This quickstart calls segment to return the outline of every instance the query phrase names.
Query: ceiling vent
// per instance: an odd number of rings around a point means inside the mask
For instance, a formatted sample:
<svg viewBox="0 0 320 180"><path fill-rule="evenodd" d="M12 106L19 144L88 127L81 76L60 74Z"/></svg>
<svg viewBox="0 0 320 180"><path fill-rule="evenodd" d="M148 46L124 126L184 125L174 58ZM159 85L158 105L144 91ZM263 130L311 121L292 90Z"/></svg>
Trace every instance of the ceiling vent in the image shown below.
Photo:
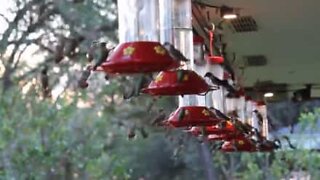
<svg viewBox="0 0 320 180"><path fill-rule="evenodd" d="M239 33L244 32L250 32L257 31L258 29L256 21L254 20L252 16L242 16L235 19L231 20L231 23L236 33L237 32Z"/></svg>
<svg viewBox="0 0 320 180"><path fill-rule="evenodd" d="M247 66L265 66L267 63L267 58L263 55L252 55L248 56L244 56L244 64Z"/></svg>

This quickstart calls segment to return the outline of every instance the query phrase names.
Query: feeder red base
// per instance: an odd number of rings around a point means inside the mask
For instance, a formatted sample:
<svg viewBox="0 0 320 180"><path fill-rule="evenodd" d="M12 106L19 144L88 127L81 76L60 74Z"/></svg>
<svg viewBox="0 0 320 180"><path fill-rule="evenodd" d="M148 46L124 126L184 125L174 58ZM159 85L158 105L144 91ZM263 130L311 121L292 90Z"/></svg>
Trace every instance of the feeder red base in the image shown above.
<svg viewBox="0 0 320 180"><path fill-rule="evenodd" d="M210 87L201 89L196 86L188 86L188 87L183 84L176 84L178 85L173 85L165 87L153 88L146 88L142 89L142 92L153 96L169 96L184 95L197 94L201 94L209 91L209 88Z"/></svg>
<svg viewBox="0 0 320 180"><path fill-rule="evenodd" d="M207 59L208 62L209 60L209 63L214 64L222 64L224 62L224 58L221 56L208 56Z"/></svg>
<svg viewBox="0 0 320 180"><path fill-rule="evenodd" d="M114 74L117 73L129 74L138 73L145 73L158 72L165 69L170 69L179 67L180 66L173 63L169 66L167 65L169 64L146 63L140 62L136 62L132 61L134 62L115 62L117 63L110 62L106 62L106 63L102 65L102 67L106 72Z"/></svg>
<svg viewBox="0 0 320 180"><path fill-rule="evenodd" d="M218 125L214 126L206 126L205 129L205 133L208 135L214 134L217 135L222 135L232 133L234 134L237 133L236 129L232 123L228 121L224 121L226 122L226 126L224 127L219 127ZM196 136L200 135L202 132L202 131L201 127L193 127L187 131Z"/></svg>
<svg viewBox="0 0 320 180"><path fill-rule="evenodd" d="M126 74L135 73L144 73L157 72L170 69L176 68L180 66L180 63L176 61L171 58L166 50L159 42L143 41L138 41L132 42L123 43L117 46L105 63L100 66L108 73L122 73Z"/></svg>
<svg viewBox="0 0 320 180"><path fill-rule="evenodd" d="M193 71L189 70L179 70L175 71L166 71L160 72L157 76L154 81L151 82L147 88L142 89L142 92L145 93L155 96L183 95L188 94L201 94L205 93L212 89L213 90L212 88L210 89L209 85L205 82L205 80ZM183 74L182 78L178 81L178 73Z"/></svg>
<svg viewBox="0 0 320 180"><path fill-rule="evenodd" d="M201 106L184 106L186 107L181 107L179 108L171 114L168 120L166 120L164 124L169 126L178 127L203 126L206 126L215 125L221 121L223 120L221 119L220 119L213 114L207 107Z"/></svg>

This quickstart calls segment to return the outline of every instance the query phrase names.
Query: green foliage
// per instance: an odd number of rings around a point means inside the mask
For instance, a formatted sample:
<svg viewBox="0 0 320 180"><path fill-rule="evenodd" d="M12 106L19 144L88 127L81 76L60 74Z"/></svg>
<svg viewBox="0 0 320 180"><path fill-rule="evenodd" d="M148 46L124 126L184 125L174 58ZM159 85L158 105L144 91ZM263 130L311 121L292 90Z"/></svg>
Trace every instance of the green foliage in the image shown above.
<svg viewBox="0 0 320 180"><path fill-rule="evenodd" d="M301 113L299 119L299 123L302 125L303 129L308 128L306 127L316 128L317 121L320 119L320 108L314 108L313 111L309 111L303 112Z"/></svg>
<svg viewBox="0 0 320 180"><path fill-rule="evenodd" d="M266 179L276 179L289 178L296 172L307 174L312 179L319 179L320 175L319 171L320 169L319 160L320 162L320 155L317 151L301 150L297 150L293 151L278 151L270 153L229 153L225 154L221 153L215 153L213 157L216 163L216 167L219 175L219 179L232 179L234 178L247 180Z"/></svg>

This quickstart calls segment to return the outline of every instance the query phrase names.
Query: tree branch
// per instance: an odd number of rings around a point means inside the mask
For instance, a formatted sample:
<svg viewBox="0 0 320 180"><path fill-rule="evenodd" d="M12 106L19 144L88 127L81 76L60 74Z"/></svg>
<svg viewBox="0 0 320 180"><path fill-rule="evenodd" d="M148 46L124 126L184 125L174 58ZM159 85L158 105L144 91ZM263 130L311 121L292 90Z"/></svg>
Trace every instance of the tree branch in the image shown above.
<svg viewBox="0 0 320 180"><path fill-rule="evenodd" d="M0 45L0 53L2 54L5 49L5 48L8 44L8 40L11 34L17 27L18 23L31 8L33 5L38 3L42 1L40 0L31 0L22 8L17 11L15 16L12 22L9 22L9 25L5 32L3 33Z"/></svg>
<svg viewBox="0 0 320 180"><path fill-rule="evenodd" d="M10 22L8 18L4 15L1 13L0 12L0 17L2 17L9 25Z"/></svg>

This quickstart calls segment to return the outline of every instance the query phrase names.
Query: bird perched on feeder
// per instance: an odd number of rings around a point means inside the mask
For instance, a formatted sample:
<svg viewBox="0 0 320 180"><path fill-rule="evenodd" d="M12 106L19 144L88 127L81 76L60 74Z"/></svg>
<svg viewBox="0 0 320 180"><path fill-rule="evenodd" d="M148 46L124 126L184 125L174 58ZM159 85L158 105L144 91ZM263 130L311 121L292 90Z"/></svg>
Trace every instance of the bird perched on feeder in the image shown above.
<svg viewBox="0 0 320 180"><path fill-rule="evenodd" d="M181 83L183 80L185 76L185 71L183 70L178 70L176 71L177 75L177 82Z"/></svg>
<svg viewBox="0 0 320 180"><path fill-rule="evenodd" d="M102 63L106 61L110 53L114 48L109 48L107 47L107 43L105 42L100 42L99 44L98 42L99 53L97 59L95 61L95 65L94 63L93 67L94 72Z"/></svg>
<svg viewBox="0 0 320 180"><path fill-rule="evenodd" d="M163 45L168 52L169 54L174 60L179 61L187 62L190 60L188 59L178 50L171 44L169 42L165 42Z"/></svg>
<svg viewBox="0 0 320 180"><path fill-rule="evenodd" d="M184 119L184 118L187 114L187 113L186 109L182 108L179 113L178 116L178 120L180 121Z"/></svg>
<svg viewBox="0 0 320 180"><path fill-rule="evenodd" d="M78 81L78 86L83 89L87 88L88 86L88 85L87 81L91 74L91 66L88 66L82 71L80 79Z"/></svg>
<svg viewBox="0 0 320 180"><path fill-rule="evenodd" d="M213 84L217 84L216 85L225 87L228 92L232 94L235 94L236 92L235 88L231 85L229 84L227 80L221 80L215 76L210 72L207 72L204 77L209 78Z"/></svg>
<svg viewBox="0 0 320 180"><path fill-rule="evenodd" d="M211 110L216 116L225 120L229 120L231 119L219 110L212 107L210 107L209 110Z"/></svg>
<svg viewBox="0 0 320 180"><path fill-rule="evenodd" d="M254 116L257 118L258 122L257 122L260 127L262 126L263 122L263 117L261 113L257 110L255 109L253 112Z"/></svg>
<svg viewBox="0 0 320 180"><path fill-rule="evenodd" d="M141 90L143 87L151 82L153 78L152 79L152 74L148 74L148 75L143 74L141 75L137 76L139 77L134 78L134 82L135 82L133 86L132 87L131 86L129 91L124 93L123 98L125 99L129 99L135 96L137 96L139 95Z"/></svg>

